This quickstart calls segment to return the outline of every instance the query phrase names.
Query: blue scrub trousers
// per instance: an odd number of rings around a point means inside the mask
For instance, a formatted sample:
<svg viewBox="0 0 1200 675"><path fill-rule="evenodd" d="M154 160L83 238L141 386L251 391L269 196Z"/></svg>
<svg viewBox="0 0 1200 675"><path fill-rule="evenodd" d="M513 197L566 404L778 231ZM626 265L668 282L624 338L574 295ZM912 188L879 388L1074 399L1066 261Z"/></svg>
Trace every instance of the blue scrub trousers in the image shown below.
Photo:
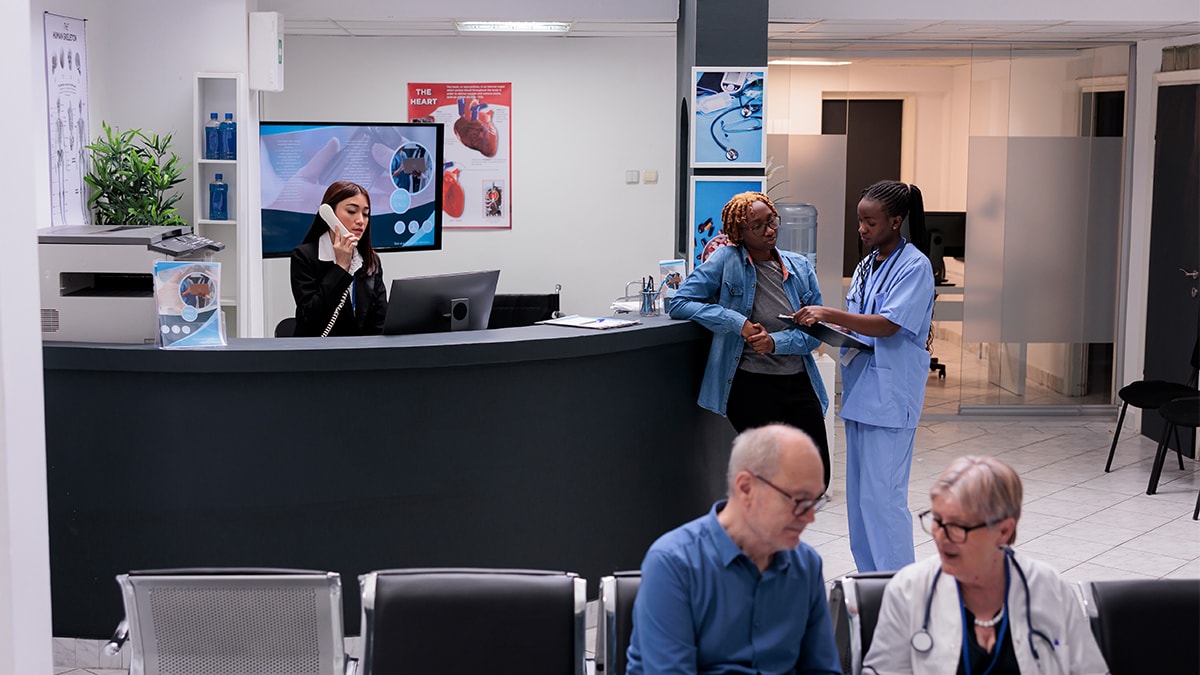
<svg viewBox="0 0 1200 675"><path fill-rule="evenodd" d="M915 561L911 514L908 508L908 488L916 429L886 428L845 420L847 450L846 473L846 493L851 551L859 572L897 570Z"/></svg>

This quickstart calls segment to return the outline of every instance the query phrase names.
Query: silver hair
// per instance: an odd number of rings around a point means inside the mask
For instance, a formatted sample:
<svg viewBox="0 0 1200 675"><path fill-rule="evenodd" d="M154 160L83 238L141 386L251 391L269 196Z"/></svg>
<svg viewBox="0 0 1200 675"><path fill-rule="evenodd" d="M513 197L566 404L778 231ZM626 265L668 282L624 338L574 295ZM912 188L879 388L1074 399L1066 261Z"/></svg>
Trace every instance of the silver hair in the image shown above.
<svg viewBox="0 0 1200 675"><path fill-rule="evenodd" d="M804 432L785 424L771 424L766 426L745 430L734 439L727 471L727 490L729 495L733 495L736 476L743 471L766 477L773 475L778 468L781 451L781 440L789 433L798 434L811 445L811 438Z"/></svg>
<svg viewBox="0 0 1200 675"><path fill-rule="evenodd" d="M1013 468L996 457L980 455L968 455L955 459L935 481L930 491L931 497L946 496L953 498L966 513L986 523L993 524L1010 517L1016 521L1020 519L1023 494L1021 479ZM1016 529L1014 524L1014 532L1007 543L1011 545L1016 542Z"/></svg>

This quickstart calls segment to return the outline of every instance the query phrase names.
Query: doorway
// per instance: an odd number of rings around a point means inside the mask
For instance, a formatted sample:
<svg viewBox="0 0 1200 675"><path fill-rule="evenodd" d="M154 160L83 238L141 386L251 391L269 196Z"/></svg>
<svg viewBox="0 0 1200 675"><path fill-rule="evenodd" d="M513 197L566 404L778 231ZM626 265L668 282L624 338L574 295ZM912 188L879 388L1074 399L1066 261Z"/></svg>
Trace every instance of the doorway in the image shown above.
<svg viewBox="0 0 1200 675"><path fill-rule="evenodd" d="M855 267L867 252L862 251L857 229L857 207L861 190L880 180L900 180L903 118L903 101L890 99L866 100L827 99L822 102L822 135L846 135L845 195L842 276L851 278Z"/></svg>
<svg viewBox="0 0 1200 675"><path fill-rule="evenodd" d="M1156 136L1152 193L1150 250L1148 274L1144 379L1162 379L1185 382L1190 370L1189 360L1200 328L1200 282L1196 278L1200 260L1200 193L1195 186L1200 185L1200 84L1159 86L1157 98ZM1155 440L1160 438L1164 423L1156 411L1146 410L1143 414L1141 429L1143 435ZM1185 453L1191 454L1191 447L1185 442Z"/></svg>

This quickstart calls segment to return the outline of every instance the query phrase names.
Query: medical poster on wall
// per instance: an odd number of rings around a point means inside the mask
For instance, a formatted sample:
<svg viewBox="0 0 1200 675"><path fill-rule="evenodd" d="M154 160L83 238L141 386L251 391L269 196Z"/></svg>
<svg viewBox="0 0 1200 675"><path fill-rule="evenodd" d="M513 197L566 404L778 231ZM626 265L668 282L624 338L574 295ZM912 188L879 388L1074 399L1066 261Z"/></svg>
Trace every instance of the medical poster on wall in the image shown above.
<svg viewBox="0 0 1200 675"><path fill-rule="evenodd" d="M692 177L690 208L691 236L689 262L693 269L704 261L713 250L729 243L722 231L721 213L725 205L734 195L748 191L763 192L765 182L765 178L707 176L709 177Z"/></svg>
<svg viewBox="0 0 1200 675"><path fill-rule="evenodd" d="M408 108L410 121L441 123L445 125L445 159L441 168L443 175L443 228L511 228L511 83L409 83L408 88Z"/></svg>
<svg viewBox="0 0 1200 675"><path fill-rule="evenodd" d="M705 67L691 69L694 85L691 98L692 121L691 166L703 168L745 168L764 167L766 163L766 136L763 120L765 98L766 68Z"/></svg>
<svg viewBox="0 0 1200 675"><path fill-rule="evenodd" d="M44 16L45 72L47 96L51 209L51 226L91 225L91 214L87 204L89 190L84 180L88 166L86 145L90 142L88 122L88 73L85 36L86 20L56 15L46 12Z"/></svg>

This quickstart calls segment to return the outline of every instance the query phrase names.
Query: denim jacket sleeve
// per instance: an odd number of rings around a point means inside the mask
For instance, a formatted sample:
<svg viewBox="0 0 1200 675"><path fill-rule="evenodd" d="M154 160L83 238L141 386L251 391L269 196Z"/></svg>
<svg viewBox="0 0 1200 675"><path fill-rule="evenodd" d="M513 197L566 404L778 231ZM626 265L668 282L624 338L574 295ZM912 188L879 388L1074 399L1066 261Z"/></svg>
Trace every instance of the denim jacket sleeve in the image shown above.
<svg viewBox="0 0 1200 675"><path fill-rule="evenodd" d="M726 246L717 250L688 276L677 291L668 308L671 318L692 320L704 326L716 334L740 333L746 321L750 307L746 300L744 271L742 267L741 248L736 246Z"/></svg>
<svg viewBox="0 0 1200 675"><path fill-rule="evenodd" d="M789 276L784 285L785 291L796 310L807 305L822 305L822 297L813 266L804 256L785 251L780 251L781 257L788 268ZM821 344L819 340L796 328L791 328L770 334L775 343L775 354L809 354Z"/></svg>

